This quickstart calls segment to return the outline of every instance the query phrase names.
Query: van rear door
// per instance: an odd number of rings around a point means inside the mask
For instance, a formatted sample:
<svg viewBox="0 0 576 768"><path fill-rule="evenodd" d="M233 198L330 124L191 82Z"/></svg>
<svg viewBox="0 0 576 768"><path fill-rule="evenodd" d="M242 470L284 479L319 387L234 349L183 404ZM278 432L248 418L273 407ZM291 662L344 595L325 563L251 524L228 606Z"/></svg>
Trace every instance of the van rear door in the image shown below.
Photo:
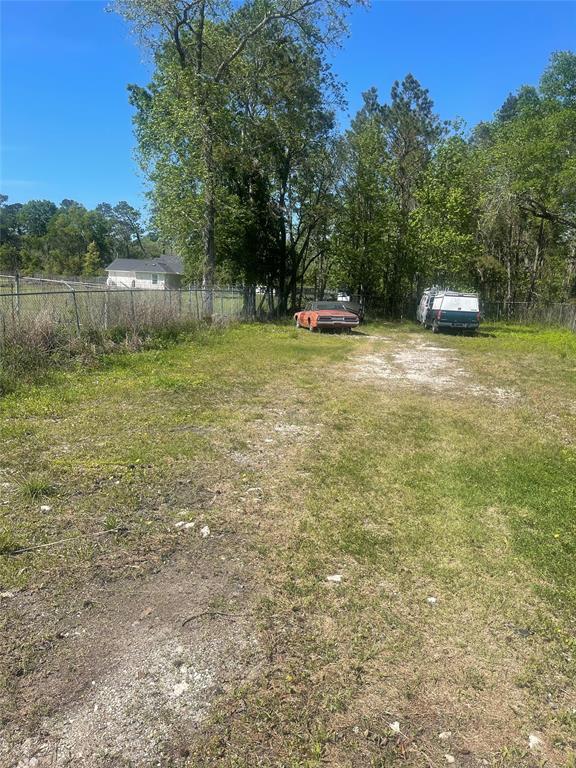
<svg viewBox="0 0 576 768"><path fill-rule="evenodd" d="M439 324L452 327L477 327L479 323L479 304L478 297L473 295L444 295L442 303L439 318Z"/></svg>

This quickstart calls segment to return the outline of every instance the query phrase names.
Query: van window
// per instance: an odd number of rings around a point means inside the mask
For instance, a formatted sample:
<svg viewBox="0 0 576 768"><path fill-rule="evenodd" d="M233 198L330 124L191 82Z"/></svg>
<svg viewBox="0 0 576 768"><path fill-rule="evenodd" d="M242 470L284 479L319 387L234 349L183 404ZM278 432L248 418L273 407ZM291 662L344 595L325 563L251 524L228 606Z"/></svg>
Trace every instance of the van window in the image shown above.
<svg viewBox="0 0 576 768"><path fill-rule="evenodd" d="M433 301L432 308L435 309L440 309L442 305L442 301L443 297L442 295L435 295Z"/></svg>
<svg viewBox="0 0 576 768"><path fill-rule="evenodd" d="M479 309L478 298L471 296L445 296L442 305L442 310L451 310L473 312L478 312Z"/></svg>

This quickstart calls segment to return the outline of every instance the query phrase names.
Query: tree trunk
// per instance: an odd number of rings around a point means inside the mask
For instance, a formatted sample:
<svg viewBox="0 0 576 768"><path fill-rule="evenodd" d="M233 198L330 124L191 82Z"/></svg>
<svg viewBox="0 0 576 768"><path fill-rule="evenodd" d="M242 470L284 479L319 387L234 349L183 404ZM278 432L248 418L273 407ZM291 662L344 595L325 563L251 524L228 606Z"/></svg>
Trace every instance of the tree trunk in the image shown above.
<svg viewBox="0 0 576 768"><path fill-rule="evenodd" d="M256 294L254 284L249 286L244 286L243 293L243 305L242 314L245 319L252 320L256 318Z"/></svg>
<svg viewBox="0 0 576 768"><path fill-rule="evenodd" d="M288 255L287 240L288 236L285 209L286 199L291 160L290 153L286 150L283 166L281 172L281 188L279 201L280 221L280 261L278 267L278 314L281 316L286 314L288 301L288 292L286 284L287 274L287 259Z"/></svg>
<svg viewBox="0 0 576 768"><path fill-rule="evenodd" d="M534 259L531 272L532 271L530 283L526 299L527 306L530 307L533 301L536 283L542 262L543 258L544 244L544 219L541 219L538 234Z"/></svg>
<svg viewBox="0 0 576 768"><path fill-rule="evenodd" d="M203 290L203 319L211 320L213 313L213 293L216 261L215 246L215 216L216 212L215 189L215 176L211 124L209 118L205 120L204 133L204 157L206 178L205 179L205 186L203 242L204 249Z"/></svg>

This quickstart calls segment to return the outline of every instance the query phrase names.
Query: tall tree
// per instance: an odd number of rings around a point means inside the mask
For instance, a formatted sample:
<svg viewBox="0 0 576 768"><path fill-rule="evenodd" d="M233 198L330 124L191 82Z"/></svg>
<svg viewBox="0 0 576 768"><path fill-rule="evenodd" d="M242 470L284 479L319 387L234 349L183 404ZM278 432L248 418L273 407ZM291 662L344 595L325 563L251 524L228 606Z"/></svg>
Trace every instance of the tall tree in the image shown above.
<svg viewBox="0 0 576 768"><path fill-rule="evenodd" d="M141 213L125 201L121 201L114 206L108 203L100 203L96 208L96 212L102 216L108 224L112 246L112 251L117 255L121 255L127 258L135 255L146 256L146 250L143 243L143 231L141 221ZM137 254L133 254L134 245L136 245Z"/></svg>
<svg viewBox="0 0 576 768"><path fill-rule="evenodd" d="M388 140L388 149L391 159L391 181L397 204L397 223L394 248L394 255L387 277L387 304L392 311L398 312L401 296L414 287L414 280L418 267L414 260L414 249L410 237L410 216L416 205L416 195L435 147L444 133L444 126L434 112L433 103L428 93L412 75L408 74L401 83L397 82L392 87L390 104L383 107L383 118Z"/></svg>
<svg viewBox="0 0 576 768"><path fill-rule="evenodd" d="M338 282L364 297L372 293L382 293L390 252L389 238L394 219L394 202L390 183L391 163L387 138L382 118L382 110L376 89L372 88L363 94L364 104L352 122L342 144L343 168L336 222L335 243L336 274Z"/></svg>
<svg viewBox="0 0 576 768"><path fill-rule="evenodd" d="M248 52L258 47L261 40L274 27L278 45L285 39L303 45L325 46L337 39L344 29L343 12L350 7L350 0L253 0L233 7L222 1L209 3L204 0L117 0L116 8L156 52L156 60L164 71L180 69L179 86L181 97L178 103L188 108L172 109L172 118L160 116L152 103L160 91L158 80L149 90L132 89L133 102L141 112L137 117L137 130L154 115L165 128L163 140L173 153L172 162L165 158L158 161L175 165L182 154L194 167L189 181L194 201L200 200L203 214L202 228L204 284L210 289L213 284L216 266L215 230L217 217L219 177L217 142L226 138L222 133L222 109L229 91L242 76ZM211 315L211 294L208 289L205 313ZM196 233L198 223L195 216L191 220L191 238ZM182 123L182 115L192 119Z"/></svg>
<svg viewBox="0 0 576 768"><path fill-rule="evenodd" d="M21 207L18 216L19 220L26 235L38 236L42 236L46 234L50 221L56 214L58 210L56 205L52 202L47 200L30 200Z"/></svg>
<svg viewBox="0 0 576 768"><path fill-rule="evenodd" d="M343 187L344 215L338 218L343 228L338 233L339 260L348 260L357 266L349 274L351 283L360 290L360 274L364 293L378 292L384 295L384 311L394 314L400 311L403 298L414 287L419 268L411 218L417 206L418 191L424 180L427 167L445 128L436 115L428 93L410 73L402 82L394 82L389 104L380 104L376 90L372 89L364 95L364 104L353 123L346 142L350 169Z"/></svg>

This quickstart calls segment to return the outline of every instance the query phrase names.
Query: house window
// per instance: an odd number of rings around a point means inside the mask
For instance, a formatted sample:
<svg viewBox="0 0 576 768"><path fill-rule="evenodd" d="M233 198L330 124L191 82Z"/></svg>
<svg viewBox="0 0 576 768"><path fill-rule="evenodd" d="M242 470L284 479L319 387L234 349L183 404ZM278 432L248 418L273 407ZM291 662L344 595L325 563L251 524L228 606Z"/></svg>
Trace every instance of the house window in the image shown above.
<svg viewBox="0 0 576 768"><path fill-rule="evenodd" d="M156 274L152 274L152 284L154 284L154 285L158 283L158 275Z"/></svg>

